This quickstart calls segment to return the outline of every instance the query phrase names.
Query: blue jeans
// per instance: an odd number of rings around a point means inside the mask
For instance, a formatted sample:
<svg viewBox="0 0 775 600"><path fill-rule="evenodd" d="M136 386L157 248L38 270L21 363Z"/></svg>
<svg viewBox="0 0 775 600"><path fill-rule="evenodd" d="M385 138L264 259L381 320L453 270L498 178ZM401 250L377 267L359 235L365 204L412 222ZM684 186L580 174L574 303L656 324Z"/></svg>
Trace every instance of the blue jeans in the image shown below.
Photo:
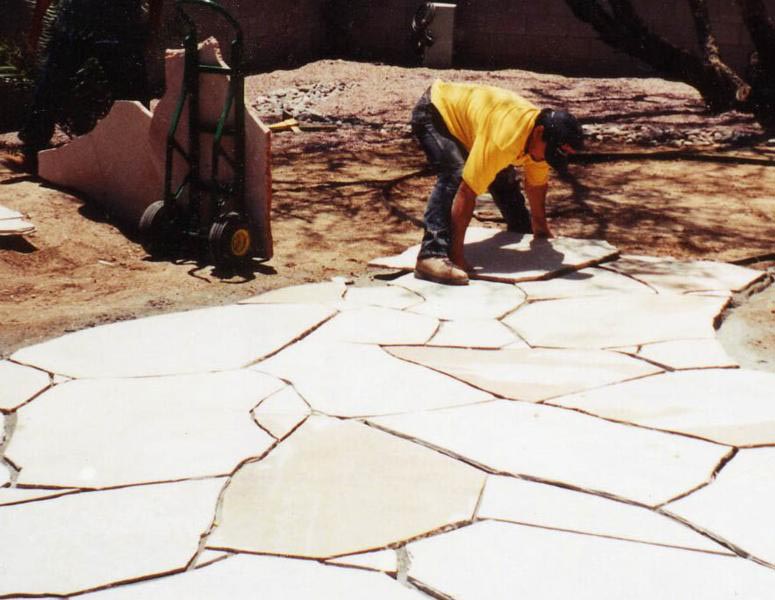
<svg viewBox="0 0 775 600"><path fill-rule="evenodd" d="M430 90L426 90L413 110L411 121L412 132L425 152L430 163L438 175L436 183L430 195L424 216L424 233L418 258L448 257L451 234L451 212L452 204L462 181L462 173L468 153L464 146L449 131L441 115L430 101ZM529 233L533 230L514 166L509 166L498 173L488 190L506 222L509 231Z"/></svg>

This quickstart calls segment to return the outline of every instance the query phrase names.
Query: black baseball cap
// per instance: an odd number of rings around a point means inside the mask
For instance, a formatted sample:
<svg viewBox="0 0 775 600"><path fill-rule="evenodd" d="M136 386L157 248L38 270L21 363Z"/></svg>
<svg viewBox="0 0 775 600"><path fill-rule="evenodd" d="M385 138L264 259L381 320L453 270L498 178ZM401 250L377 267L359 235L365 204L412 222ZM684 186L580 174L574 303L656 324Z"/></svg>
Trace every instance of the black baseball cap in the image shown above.
<svg viewBox="0 0 775 600"><path fill-rule="evenodd" d="M544 109L539 117L537 124L544 126L543 139L547 146L545 156L548 163L557 170L562 171L567 169L568 159L567 153L562 150L562 146L568 145L576 151L583 149L584 137L582 126L572 114L563 110Z"/></svg>

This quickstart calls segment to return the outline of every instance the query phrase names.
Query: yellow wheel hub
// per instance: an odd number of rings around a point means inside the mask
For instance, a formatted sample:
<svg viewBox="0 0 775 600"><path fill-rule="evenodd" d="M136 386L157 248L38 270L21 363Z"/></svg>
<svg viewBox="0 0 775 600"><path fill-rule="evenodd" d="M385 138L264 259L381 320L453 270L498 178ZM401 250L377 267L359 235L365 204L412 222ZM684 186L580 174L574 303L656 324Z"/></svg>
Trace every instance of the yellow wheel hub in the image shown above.
<svg viewBox="0 0 775 600"><path fill-rule="evenodd" d="M250 248L250 244L251 240L249 231L246 229L239 229L231 236L230 248L232 255L238 257L246 256Z"/></svg>

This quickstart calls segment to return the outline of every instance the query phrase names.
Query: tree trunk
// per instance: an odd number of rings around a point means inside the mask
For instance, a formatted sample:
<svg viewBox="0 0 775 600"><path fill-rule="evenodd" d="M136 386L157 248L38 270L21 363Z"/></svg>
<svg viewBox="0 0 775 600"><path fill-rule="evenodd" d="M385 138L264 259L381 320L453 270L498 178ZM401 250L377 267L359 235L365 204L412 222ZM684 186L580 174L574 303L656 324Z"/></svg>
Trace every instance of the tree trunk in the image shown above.
<svg viewBox="0 0 775 600"><path fill-rule="evenodd" d="M722 108L727 98L734 97L738 103L744 103L749 99L751 92L751 87L727 65L721 60L719 48L711 28L709 15L706 0L688 0L689 7L693 18L699 46L702 52L702 59L704 67L709 73L709 81L715 80L720 86L712 91L715 96L714 100L708 102L710 106L718 105Z"/></svg>
<svg viewBox="0 0 775 600"><path fill-rule="evenodd" d="M762 0L736 0L756 51L752 54L747 74L747 78L752 87L750 102L752 110L756 118L768 132L775 132L775 23L769 18L765 4Z"/></svg>
<svg viewBox="0 0 775 600"><path fill-rule="evenodd" d="M565 0L576 17L590 24L605 43L651 66L660 74L668 78L683 81L696 88L712 110L725 110L739 105L746 95L745 89L738 93L744 83L721 60L707 20L707 9L700 11L700 22L704 11L706 34L702 36L708 62L672 44L664 38L652 32L635 11L630 0L609 0L610 12L604 8L599 0ZM704 1L690 0L690 4L704 6Z"/></svg>

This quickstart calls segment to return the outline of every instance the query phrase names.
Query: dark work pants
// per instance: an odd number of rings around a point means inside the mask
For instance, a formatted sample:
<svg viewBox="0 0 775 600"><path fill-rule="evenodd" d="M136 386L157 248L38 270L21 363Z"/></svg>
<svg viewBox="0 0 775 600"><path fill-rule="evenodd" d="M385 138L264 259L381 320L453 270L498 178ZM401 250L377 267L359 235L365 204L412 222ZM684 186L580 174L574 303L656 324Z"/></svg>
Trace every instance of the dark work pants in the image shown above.
<svg viewBox="0 0 775 600"><path fill-rule="evenodd" d="M429 89L419 100L413 111L411 121L412 131L426 154L430 163L438 175L436 183L430 195L424 216L424 233L418 258L448 256L451 234L451 212L452 204L462 181L462 173L468 153L464 146L450 133L437 109L431 103ZM529 233L533 230L514 166L509 166L498 173L488 190L506 222L509 231Z"/></svg>

